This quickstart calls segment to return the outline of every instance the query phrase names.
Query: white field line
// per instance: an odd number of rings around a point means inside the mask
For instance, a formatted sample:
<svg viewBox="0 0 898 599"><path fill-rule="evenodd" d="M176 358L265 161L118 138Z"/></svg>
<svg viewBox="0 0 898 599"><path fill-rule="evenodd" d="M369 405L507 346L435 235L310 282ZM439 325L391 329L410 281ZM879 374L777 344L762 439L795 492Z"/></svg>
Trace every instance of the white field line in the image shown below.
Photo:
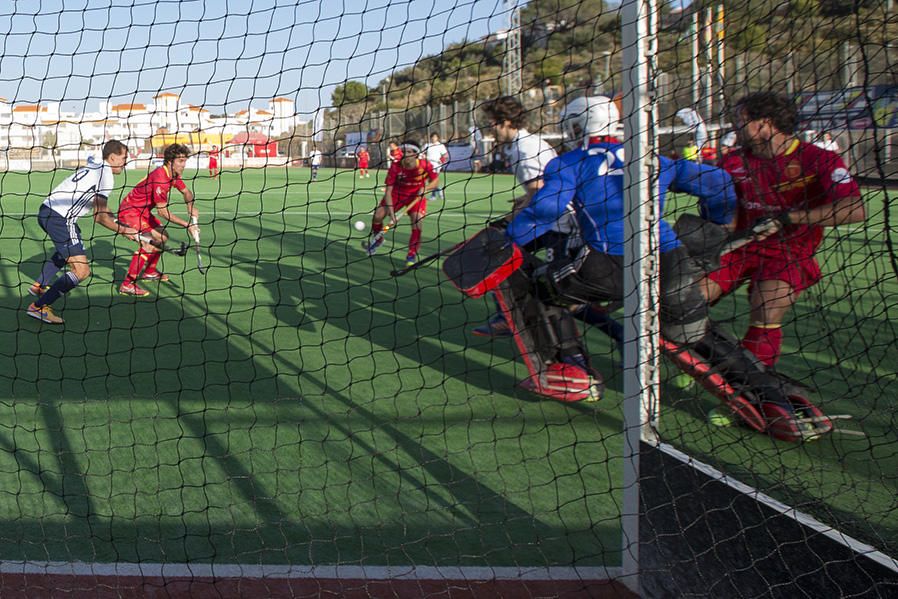
<svg viewBox="0 0 898 599"><path fill-rule="evenodd" d="M486 567L378 566L321 566L287 565L212 564L113 563L15 561L0 561L0 574L34 574L45 575L192 578L200 577L213 578L315 579L414 580L457 580L474 581L497 580L554 581L598 581L618 579L622 576L622 568L588 567Z"/></svg>
<svg viewBox="0 0 898 599"><path fill-rule="evenodd" d="M898 573L898 561L879 551L873 547L839 531L817 520L811 516L779 501L754 488L726 475L713 467L697 460L668 444L660 443L657 448L681 462L696 469L711 478L741 493L750 497L773 510L839 543L860 555L864 556L893 571Z"/></svg>

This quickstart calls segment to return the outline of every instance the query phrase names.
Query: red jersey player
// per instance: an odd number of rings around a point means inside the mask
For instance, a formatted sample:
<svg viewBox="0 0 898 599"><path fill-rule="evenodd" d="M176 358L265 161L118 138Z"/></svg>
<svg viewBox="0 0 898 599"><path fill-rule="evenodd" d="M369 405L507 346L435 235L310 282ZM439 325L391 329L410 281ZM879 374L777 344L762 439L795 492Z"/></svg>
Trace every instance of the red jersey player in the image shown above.
<svg viewBox="0 0 898 599"><path fill-rule="evenodd" d="M189 154L189 149L181 144L173 144L165 148L163 165L154 170L134 187L122 201L118 213L119 222L151 236L156 242L165 243L168 239L168 235L161 223L151 212L154 208L165 220L187 228L192 235L198 213L194 207L192 191L188 190L181 177ZM168 281L168 276L158 271L156 267L162 251L147 242L141 242L139 249L134 255L129 267L127 277L119 289L120 295L147 296L150 292L139 287L136 283L137 279ZM168 207L168 195L172 186L183 194L192 223L187 221L171 213Z"/></svg>
<svg viewBox="0 0 898 599"><path fill-rule="evenodd" d="M389 144L389 151L388 155L389 163L388 168L397 163L400 162L403 157L403 151L400 147L396 142L391 141Z"/></svg>
<svg viewBox="0 0 898 599"><path fill-rule="evenodd" d="M405 142L399 150L402 154L401 160L392 164L389 169L385 182L385 194L374 214L372 221L372 238L364 247L369 256L374 254L383 242L383 221L389 215L391 228L397 223L396 211L406 208L412 223L412 227L407 258L407 265L415 264L420 243L422 223L426 212L426 202L425 194L433 190L439 184L439 177L427 160L420 157L420 148L414 142Z"/></svg>
<svg viewBox="0 0 898 599"><path fill-rule="evenodd" d="M214 179L218 176L218 168L219 150L217 145L213 145L209 153L209 173L211 178Z"/></svg>
<svg viewBox="0 0 898 599"><path fill-rule="evenodd" d="M369 177L368 170L369 166L369 162L370 156L365 146L361 146L356 154L360 176L360 178L365 178Z"/></svg>
<svg viewBox="0 0 898 599"><path fill-rule="evenodd" d="M769 92L756 92L746 96L735 105L736 125L743 149L731 151L720 164L733 178L739 200L736 226L739 230L749 228L758 218L775 217L780 223L778 231L771 236L753 242L722 257L720 269L709 275L703 286L706 299L715 301L745 281L750 281L751 324L741 343L768 366L774 366L780 355L782 338L781 325L786 315L801 293L819 280L822 274L814 255L823 237L822 227L861 222L865 219L865 211L859 188L838 155L800 141L794 134L798 121L797 108L788 97Z"/></svg>

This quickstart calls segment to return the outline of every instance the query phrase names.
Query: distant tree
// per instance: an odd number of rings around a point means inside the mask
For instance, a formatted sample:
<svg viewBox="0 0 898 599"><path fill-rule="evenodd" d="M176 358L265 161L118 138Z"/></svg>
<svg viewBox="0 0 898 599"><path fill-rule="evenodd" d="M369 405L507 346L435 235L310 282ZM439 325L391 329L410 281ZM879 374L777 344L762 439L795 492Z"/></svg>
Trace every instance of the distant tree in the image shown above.
<svg viewBox="0 0 898 599"><path fill-rule="evenodd" d="M333 106L338 107L348 104L356 103L365 100L369 94L369 89L365 83L351 80L342 85L336 86L332 94L332 102Z"/></svg>

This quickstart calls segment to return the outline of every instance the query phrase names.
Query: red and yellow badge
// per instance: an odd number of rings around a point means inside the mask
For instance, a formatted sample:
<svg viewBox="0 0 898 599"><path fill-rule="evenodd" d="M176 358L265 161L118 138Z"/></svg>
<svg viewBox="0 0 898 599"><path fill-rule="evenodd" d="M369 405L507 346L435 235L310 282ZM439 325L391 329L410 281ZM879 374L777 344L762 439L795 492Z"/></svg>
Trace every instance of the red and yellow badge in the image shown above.
<svg viewBox="0 0 898 599"><path fill-rule="evenodd" d="M800 162L796 160L790 160L786 165L784 169L784 174L786 178L791 179L797 179L801 176L802 172L802 168Z"/></svg>

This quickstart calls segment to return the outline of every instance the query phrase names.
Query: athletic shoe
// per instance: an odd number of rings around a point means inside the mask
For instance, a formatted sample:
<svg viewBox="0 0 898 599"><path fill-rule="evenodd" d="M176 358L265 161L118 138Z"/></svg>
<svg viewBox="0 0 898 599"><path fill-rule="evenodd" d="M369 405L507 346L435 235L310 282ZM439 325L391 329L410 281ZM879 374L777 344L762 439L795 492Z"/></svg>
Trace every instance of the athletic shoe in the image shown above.
<svg viewBox="0 0 898 599"><path fill-rule="evenodd" d="M512 333L507 321L502 313L496 313L484 324L473 329L471 333L477 336L492 337L511 337Z"/></svg>
<svg viewBox="0 0 898 599"><path fill-rule="evenodd" d="M574 364L561 362L548 364L546 370L542 375L536 374L525 380L519 385L524 389L551 399L564 402L593 401L599 401L604 391L604 385L600 376L591 374L590 370L584 369Z"/></svg>
<svg viewBox="0 0 898 599"><path fill-rule="evenodd" d="M49 288L49 286L41 286L38 282L34 282L33 284L29 286L28 291L29 294L38 298L42 296Z"/></svg>
<svg viewBox="0 0 898 599"><path fill-rule="evenodd" d="M134 283L130 283L126 281L120 287L118 291L119 295L125 295L139 297L145 297L150 295L152 293L150 291L143 289Z"/></svg>
<svg viewBox="0 0 898 599"><path fill-rule="evenodd" d="M168 275L157 271L150 273L144 272L140 278L143 280L155 281L166 282L171 281Z"/></svg>
<svg viewBox="0 0 898 599"><path fill-rule="evenodd" d="M410 267L415 265L414 264L418 261L417 260L416 254L409 254L406 259L406 267Z"/></svg>
<svg viewBox="0 0 898 599"><path fill-rule="evenodd" d="M368 256L372 256L376 253L383 242L383 236L371 242L362 241L362 246Z"/></svg>
<svg viewBox="0 0 898 599"><path fill-rule="evenodd" d="M26 310L26 314L43 322L51 324L63 324L64 320L58 316L56 316L49 305L38 307L32 302Z"/></svg>

